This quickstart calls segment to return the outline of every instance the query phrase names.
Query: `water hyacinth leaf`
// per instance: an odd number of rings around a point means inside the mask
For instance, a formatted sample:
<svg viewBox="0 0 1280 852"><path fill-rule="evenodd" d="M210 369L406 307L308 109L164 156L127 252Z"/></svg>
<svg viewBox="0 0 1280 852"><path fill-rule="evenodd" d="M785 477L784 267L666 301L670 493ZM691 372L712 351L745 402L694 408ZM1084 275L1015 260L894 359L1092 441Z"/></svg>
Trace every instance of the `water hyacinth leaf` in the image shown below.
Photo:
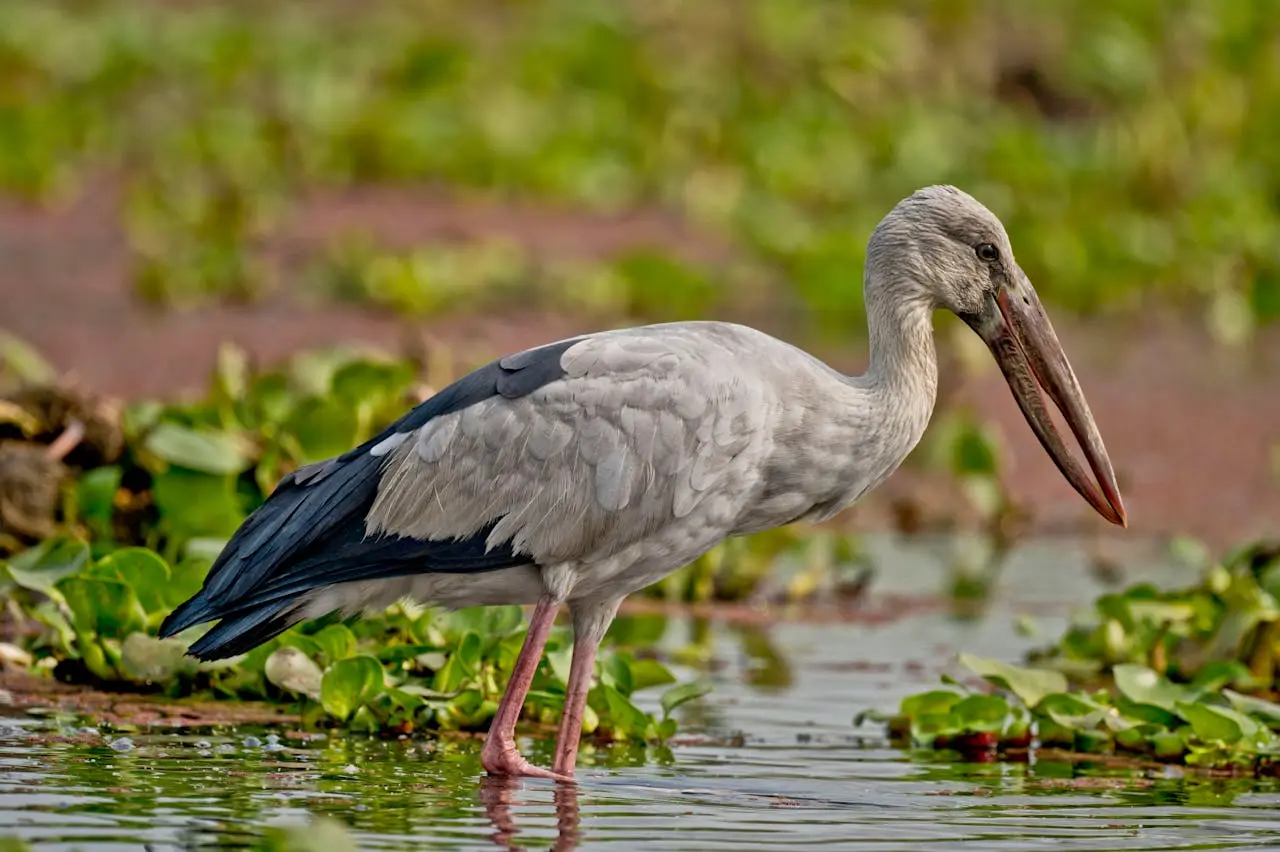
<svg viewBox="0 0 1280 852"><path fill-rule="evenodd" d="M1257 734L1260 727L1259 723L1245 715L1229 708L1197 703L1182 702L1177 705L1177 711L1191 726L1196 736L1205 743L1220 742L1230 745Z"/></svg>
<svg viewBox="0 0 1280 852"><path fill-rule="evenodd" d="M345 365L334 371L330 388L333 396L351 406L366 405L385 406L391 404L399 406L413 381L415 372L411 364L403 362L380 362L369 360L359 360Z"/></svg>
<svg viewBox="0 0 1280 852"><path fill-rule="evenodd" d="M466 675L473 677L478 673L482 659L481 638L476 632L467 632L460 641L454 653L454 657L458 659Z"/></svg>
<svg viewBox="0 0 1280 852"><path fill-rule="evenodd" d="M128 585L120 581L94 577L69 577L62 580L57 586L73 615L73 621L78 632L113 638L122 638L132 632L145 629L147 619L146 614L133 591Z"/></svg>
<svg viewBox="0 0 1280 852"><path fill-rule="evenodd" d="M479 632L484 636L499 638L504 638L519 630L524 620L522 607L514 605L483 608L481 612L483 616L483 623Z"/></svg>
<svg viewBox="0 0 1280 852"><path fill-rule="evenodd" d="M153 478L153 496L163 524L181 537L216 537L226 540L235 532L245 517L244 507L237 493L234 478L227 476L215 476L173 467Z"/></svg>
<svg viewBox="0 0 1280 852"><path fill-rule="evenodd" d="M1177 714L1151 704L1133 702L1122 696L1117 696L1114 701L1114 708L1127 719L1137 722L1143 722L1164 727L1172 727L1177 719Z"/></svg>
<svg viewBox="0 0 1280 852"><path fill-rule="evenodd" d="M327 713L344 721L354 712L365 705L384 690L384 669L376 658L365 654L345 659L331 665L322 678L321 689L321 703Z"/></svg>
<svg viewBox="0 0 1280 852"><path fill-rule="evenodd" d="M1237 660L1213 660L1202 667L1191 680L1190 687L1193 692L1218 691L1231 684L1236 684L1246 681L1250 678L1249 668Z"/></svg>
<svg viewBox="0 0 1280 852"><path fill-rule="evenodd" d="M592 691L602 695L610 727L621 738L643 737L651 721L650 717L631 702L629 698L610 685L601 683ZM669 716L671 711L665 711L667 695L664 695L664 710ZM678 705L671 705L673 710Z"/></svg>
<svg viewBox="0 0 1280 852"><path fill-rule="evenodd" d="M617 653L612 653L604 656L599 665L601 682L609 685L625 695L630 695L633 691L633 683L629 663L624 655Z"/></svg>
<svg viewBox="0 0 1280 852"><path fill-rule="evenodd" d="M147 548L132 547L115 551L99 560L95 567L97 572L104 572L104 576L114 576L130 586L147 613L167 612L169 608L167 601L167 591L171 575L169 567L161 556Z"/></svg>
<svg viewBox="0 0 1280 852"><path fill-rule="evenodd" d="M675 683L677 679L666 666L654 659L642 659L631 662L630 673L632 681L632 691L636 692L657 686Z"/></svg>
<svg viewBox="0 0 1280 852"><path fill-rule="evenodd" d="M122 479L123 472L120 466L112 465L87 471L81 475L77 484L77 500L80 516L86 523L95 537L102 540L109 540L112 536L112 519L115 511L114 500Z"/></svg>
<svg viewBox="0 0 1280 852"><path fill-rule="evenodd" d="M713 691L713 685L704 679L676 685L665 691L661 697L661 703L664 718L669 717L679 706L702 697Z"/></svg>
<svg viewBox="0 0 1280 852"><path fill-rule="evenodd" d="M311 636L316 645L329 662L336 662L350 656L355 652L357 641L355 635L347 625L339 623L334 623L326 626Z"/></svg>
<svg viewBox="0 0 1280 852"><path fill-rule="evenodd" d="M321 700L323 673L317 664L301 650L290 646L284 646L273 650L264 665L264 675L269 682L284 690L305 696L313 700Z"/></svg>
<svg viewBox="0 0 1280 852"><path fill-rule="evenodd" d="M360 426L360 417L357 408L335 399L309 398L302 401L291 414L286 425L286 432L295 445L299 460L304 463L320 461L343 453L358 441Z"/></svg>
<svg viewBox="0 0 1280 852"><path fill-rule="evenodd" d="M171 566L169 582L164 589L164 601L166 609L173 609L198 592L202 586L212 560L188 557Z"/></svg>
<svg viewBox="0 0 1280 852"><path fill-rule="evenodd" d="M1065 692L1069 686L1063 673L1047 669L1026 668L1015 666L995 660L977 657L963 652L958 658L961 663L990 682L1017 695L1029 707L1035 707L1046 695Z"/></svg>
<svg viewBox="0 0 1280 852"><path fill-rule="evenodd" d="M1134 664L1122 664L1113 667L1113 674L1117 688L1129 700L1138 704L1148 704L1176 714L1178 704L1192 699L1193 693L1185 687L1175 684L1148 667Z"/></svg>
<svg viewBox="0 0 1280 852"><path fill-rule="evenodd" d="M928 714L947 714L955 704L964 698L963 694L948 690L933 690L912 695L903 699L900 705L900 713L912 719Z"/></svg>
<svg viewBox="0 0 1280 852"><path fill-rule="evenodd" d="M1003 697L994 695L975 694L964 698L952 707L949 714L960 729L970 731L997 731L1002 728L1010 709L1008 703Z"/></svg>
<svg viewBox="0 0 1280 852"><path fill-rule="evenodd" d="M442 666L435 670L432 681L432 689L437 692L448 695L456 692L469 677L460 657L457 653L449 654Z"/></svg>
<svg viewBox="0 0 1280 852"><path fill-rule="evenodd" d="M1270 701L1242 694L1229 689L1224 689L1221 694L1230 701L1234 709L1261 721L1273 729L1280 729L1280 704Z"/></svg>
<svg viewBox="0 0 1280 852"><path fill-rule="evenodd" d="M6 565L8 578L21 587L53 597L58 597L57 586L61 580L80 572L90 564L91 553L88 543L72 539L60 538L43 542L13 557Z"/></svg>
<svg viewBox="0 0 1280 852"><path fill-rule="evenodd" d="M232 434L207 430L200 430L165 421L158 424L147 436L144 445L149 452L169 463L195 471L216 475L238 475L253 465L249 448L245 442Z"/></svg>
<svg viewBox="0 0 1280 852"><path fill-rule="evenodd" d="M176 676L192 674L197 670L198 661L186 654L187 644L177 638L161 639L139 632L134 632L125 639L121 647L121 668L128 677L141 683L164 682Z"/></svg>

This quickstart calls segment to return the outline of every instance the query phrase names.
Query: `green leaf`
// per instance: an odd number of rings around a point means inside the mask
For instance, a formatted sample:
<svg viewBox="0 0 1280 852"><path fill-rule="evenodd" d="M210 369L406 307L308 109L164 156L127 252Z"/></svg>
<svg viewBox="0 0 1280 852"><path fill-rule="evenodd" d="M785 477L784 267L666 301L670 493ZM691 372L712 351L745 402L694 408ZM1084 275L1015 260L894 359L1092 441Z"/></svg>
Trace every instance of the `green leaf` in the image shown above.
<svg viewBox="0 0 1280 852"><path fill-rule="evenodd" d="M115 551L99 560L95 567L95 573L110 577L116 577L130 586L145 611L150 614L169 610L167 595L170 578L170 568L158 554L145 548L133 547Z"/></svg>
<svg viewBox="0 0 1280 852"><path fill-rule="evenodd" d="M344 721L353 713L384 691L384 669L376 658L365 654L345 659L331 665L324 674L321 685L321 703L327 713Z"/></svg>
<svg viewBox="0 0 1280 852"><path fill-rule="evenodd" d="M309 398L304 400L293 410L284 429L295 441L302 462L307 463L319 461L338 455L348 450L357 442L360 422L358 409L338 399Z"/></svg>
<svg viewBox="0 0 1280 852"><path fill-rule="evenodd" d="M624 695L612 686L601 683L593 691L603 695L610 729L621 738L643 737L651 721L650 717L636 706ZM667 695L663 695L664 707L667 703Z"/></svg>
<svg viewBox="0 0 1280 852"><path fill-rule="evenodd" d="M1259 723L1245 715L1229 708L1214 706L1200 703L1179 702L1175 710L1190 724L1196 736L1202 741L1208 743L1219 741L1230 745L1259 732Z"/></svg>
<svg viewBox="0 0 1280 852"><path fill-rule="evenodd" d="M81 475L77 484L77 501L80 515L98 539L109 540L112 536L112 521L115 510L114 500L122 479L122 468L118 466L107 466L87 471Z"/></svg>
<svg viewBox="0 0 1280 852"><path fill-rule="evenodd" d="M237 494L234 478L227 476L215 476L174 467L153 477L153 493L156 506L165 525L181 537L195 537L204 536L228 538L234 533L246 516L241 501Z"/></svg>
<svg viewBox="0 0 1280 852"><path fill-rule="evenodd" d="M1280 704L1266 700L1242 694L1229 689L1224 689L1221 694L1229 700L1234 708L1240 712L1262 721L1272 728L1280 728Z"/></svg>
<svg viewBox="0 0 1280 852"><path fill-rule="evenodd" d="M332 395L352 407L362 404L385 405L399 401L408 390L414 379L414 369L410 364L403 362L382 362L367 360L360 360L341 366L334 372L331 383Z"/></svg>
<svg viewBox="0 0 1280 852"><path fill-rule="evenodd" d="M1248 667L1238 660L1214 660L1204 665L1191 680L1190 687L1193 692L1201 692L1218 691L1230 684L1249 680L1250 674Z"/></svg>
<svg viewBox="0 0 1280 852"><path fill-rule="evenodd" d="M603 657L600 663L600 675L601 681L615 688L624 695L631 695L633 691L633 682L629 662L626 656L622 653L614 652Z"/></svg>
<svg viewBox="0 0 1280 852"><path fill-rule="evenodd" d="M908 696L901 701L900 708L901 715L914 719L927 714L948 714L953 706L964 698L963 694L950 690L932 690Z"/></svg>
<svg viewBox="0 0 1280 852"><path fill-rule="evenodd" d="M484 615L482 624L478 631L482 636L501 639L506 637L519 630L524 621L522 608L518 606L511 605L481 608Z"/></svg>
<svg viewBox="0 0 1280 852"><path fill-rule="evenodd" d="M147 450L167 462L195 471L217 475L237 475L248 469L253 463L245 442L230 434L190 428L168 421L159 423L147 436L144 445Z"/></svg>
<svg viewBox="0 0 1280 852"><path fill-rule="evenodd" d="M90 562L90 548L87 543L72 539L60 538L47 541L27 550L11 559L7 565L8 577L19 586L53 597L60 596L56 590L57 584L65 578L81 572Z"/></svg>
<svg viewBox="0 0 1280 852"><path fill-rule="evenodd" d="M1047 695L1065 692L1069 686L1065 677L1061 672L1045 669L1024 668L1007 664L996 660L977 657L963 652L959 657L959 661L968 668L995 685L1014 693L1029 707L1034 707Z"/></svg>
<svg viewBox="0 0 1280 852"><path fill-rule="evenodd" d="M713 686L709 681L697 680L676 685L665 691L660 698L664 718L670 717L676 708L686 703L702 697L713 691Z"/></svg>
<svg viewBox="0 0 1280 852"><path fill-rule="evenodd" d="M170 567L170 580L165 589L165 607L172 610L199 591L207 574L210 562L201 558L186 558Z"/></svg>
<svg viewBox="0 0 1280 852"><path fill-rule="evenodd" d="M322 680L324 676L319 667L307 654L297 648L289 646L282 646L271 652L264 665L264 675L269 682L284 690L316 700L320 700L322 695Z"/></svg>
<svg viewBox="0 0 1280 852"><path fill-rule="evenodd" d="M633 662L630 666L630 673L632 681L632 693L657 686L675 683L676 679L667 667L657 660L649 659L641 659Z"/></svg>
<svg viewBox="0 0 1280 852"><path fill-rule="evenodd" d="M1129 700L1139 704L1149 704L1170 712L1178 712L1175 705L1189 700L1193 694L1186 688L1175 684L1148 667L1134 664L1121 664L1113 667L1113 674L1117 688Z"/></svg>
<svg viewBox="0 0 1280 852"><path fill-rule="evenodd" d="M469 631L461 639L454 653L454 657L459 660L465 674L469 677L473 677L478 673L482 659L481 654L481 641L478 634Z"/></svg>
<svg viewBox="0 0 1280 852"><path fill-rule="evenodd" d="M104 638L122 638L133 632L144 630L146 626L146 614L131 588L123 582L96 577L67 577L57 585L73 615L73 622L78 633L95 634Z"/></svg>
<svg viewBox="0 0 1280 852"><path fill-rule="evenodd" d="M960 728L967 731L998 731L1002 729L1010 709L1007 701L1001 696L981 694L974 694L966 697L952 707L949 713Z"/></svg>
<svg viewBox="0 0 1280 852"><path fill-rule="evenodd" d="M356 648L356 638L348 626L341 623L335 623L326 626L311 637L330 663L336 662L352 655Z"/></svg>

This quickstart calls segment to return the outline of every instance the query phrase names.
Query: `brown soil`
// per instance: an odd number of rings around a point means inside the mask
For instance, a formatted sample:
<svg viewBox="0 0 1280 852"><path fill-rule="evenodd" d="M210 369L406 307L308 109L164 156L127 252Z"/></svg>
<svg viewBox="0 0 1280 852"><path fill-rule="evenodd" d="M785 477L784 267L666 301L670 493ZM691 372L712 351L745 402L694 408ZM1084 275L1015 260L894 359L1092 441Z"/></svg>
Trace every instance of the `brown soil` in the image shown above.
<svg viewBox="0 0 1280 852"><path fill-rule="evenodd" d="M439 318L414 324L350 306L314 305L281 294L258 305L159 313L140 305L131 294L129 254L117 220L118 196L108 184L99 184L65 209L46 211L0 199L0 326L26 339L90 388L127 397L170 396L202 389L220 342L233 341L268 363L300 349L359 342L395 347L423 334L477 355L500 353L584 330L567 316L521 313ZM1273 455L1280 436L1280 330L1269 331L1245 353L1215 350L1196 321L1164 318L1103 323L1059 318L1057 323L1117 467L1135 535L1192 534L1222 547L1250 537L1280 534L1280 483ZM363 231L390 245L498 234L548 254L602 254L637 245L659 245L693 258L715 261L731 255L726 245L693 234L675 218L650 211L601 219L558 209L452 200L432 191L371 190L314 196L302 204L269 254L288 263L343 232ZM1094 517L1045 458L994 369L959 383L959 371L946 369L949 402L967 403L998 424L1007 443L1010 490L1033 511L1038 529L1119 534ZM907 467L849 517L861 528L891 524L895 501L915 501L927 519L963 516L963 501L945 478ZM834 363L850 372L862 368L862 354L852 346L849 352L826 352ZM760 325L779 333L786 331L762 319Z"/></svg>
<svg viewBox="0 0 1280 852"><path fill-rule="evenodd" d="M13 668L0 668L0 715L7 708L20 713L46 708L81 714L105 724L122 725L151 725L181 727L196 727L234 724L297 725L299 717L264 703L242 702L177 700L127 693L102 692L87 686L65 684L50 677L37 675Z"/></svg>

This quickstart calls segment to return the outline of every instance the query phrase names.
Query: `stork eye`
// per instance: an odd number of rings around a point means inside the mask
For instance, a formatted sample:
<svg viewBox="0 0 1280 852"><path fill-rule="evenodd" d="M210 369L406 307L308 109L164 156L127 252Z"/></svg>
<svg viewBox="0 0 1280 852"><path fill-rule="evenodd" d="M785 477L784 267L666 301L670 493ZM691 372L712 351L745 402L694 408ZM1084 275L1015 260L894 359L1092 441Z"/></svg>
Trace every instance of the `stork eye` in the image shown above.
<svg viewBox="0 0 1280 852"><path fill-rule="evenodd" d="M978 258L986 262L996 262L999 258L999 250L992 243L982 243L975 247Z"/></svg>

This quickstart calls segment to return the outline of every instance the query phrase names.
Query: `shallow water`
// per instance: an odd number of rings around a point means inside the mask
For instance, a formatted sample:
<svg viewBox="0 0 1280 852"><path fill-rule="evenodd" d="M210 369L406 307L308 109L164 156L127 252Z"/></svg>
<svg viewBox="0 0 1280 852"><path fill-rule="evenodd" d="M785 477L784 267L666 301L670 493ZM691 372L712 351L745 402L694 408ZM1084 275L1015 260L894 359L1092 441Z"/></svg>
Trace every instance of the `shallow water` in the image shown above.
<svg viewBox="0 0 1280 852"><path fill-rule="evenodd" d="M895 620L776 624L764 629L713 621L668 620L660 644L673 653L695 641L712 659L717 691L685 712L680 740L669 750L622 747L584 753L576 792L542 782L498 783L480 779L477 742L418 739L388 743L355 736L300 740L284 730L244 729L194 732L101 730L72 719L0 719L0 832L23 836L38 850L164 850L251 847L264 826L303 822L309 814L327 814L351 826L361 849L494 848L750 849L806 845L858 849L1280 849L1280 783L1184 777L1174 768L1152 774L1040 762L1030 765L951 763L889 749L877 727L853 728L852 715L867 707L891 709L902 695L935 682L941 664L956 648L1012 660L1044 638L1024 638L1012 629L1014 615L1033 610L1046 638L1059 632L1071 604L1087 602L1099 590L1079 557L1046 543L1020 552L1001 575L999 593L985 618L961 622L935 610ZM931 547L920 546L878 554L877 596L937 589L940 575ZM547 763L550 743L525 742L529 756ZM1182 581L1169 566L1155 566L1164 581Z"/></svg>

